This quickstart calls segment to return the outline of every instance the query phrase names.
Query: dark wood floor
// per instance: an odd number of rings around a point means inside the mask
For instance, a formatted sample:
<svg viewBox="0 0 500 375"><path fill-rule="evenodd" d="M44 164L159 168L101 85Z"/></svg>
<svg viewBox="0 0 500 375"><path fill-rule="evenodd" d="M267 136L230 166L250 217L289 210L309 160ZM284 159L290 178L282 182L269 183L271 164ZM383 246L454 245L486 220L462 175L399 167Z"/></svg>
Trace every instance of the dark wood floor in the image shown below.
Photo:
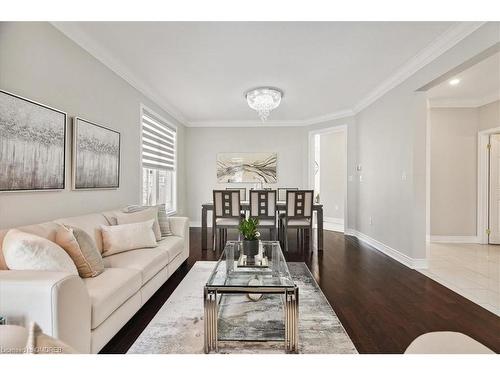
<svg viewBox="0 0 500 375"><path fill-rule="evenodd" d="M306 263L338 316L357 349L361 353L403 353L412 340L426 332L447 330L461 332L488 346L496 352L500 354L500 318L494 314L468 300L416 271L410 269L379 252L355 238L332 232L325 231L324 242L324 250L322 254L298 251L291 235L290 251L286 255L287 261L302 261ZM200 228L190 228L190 256L186 264L177 271L103 349L100 353L125 353L161 307L195 262L199 260L216 260L220 254L211 250L202 251L200 241Z"/></svg>

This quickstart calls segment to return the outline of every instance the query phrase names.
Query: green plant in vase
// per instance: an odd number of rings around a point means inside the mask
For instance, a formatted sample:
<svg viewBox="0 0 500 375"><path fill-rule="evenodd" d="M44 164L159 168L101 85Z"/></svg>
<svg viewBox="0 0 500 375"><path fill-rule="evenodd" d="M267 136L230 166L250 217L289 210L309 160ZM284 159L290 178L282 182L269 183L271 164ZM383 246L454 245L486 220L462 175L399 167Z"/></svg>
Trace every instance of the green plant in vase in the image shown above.
<svg viewBox="0 0 500 375"><path fill-rule="evenodd" d="M258 230L258 225L259 221L255 218L250 218L241 220L239 227L239 231L243 239L243 251L245 255L250 256L254 256L258 254L259 248L259 240L260 234Z"/></svg>

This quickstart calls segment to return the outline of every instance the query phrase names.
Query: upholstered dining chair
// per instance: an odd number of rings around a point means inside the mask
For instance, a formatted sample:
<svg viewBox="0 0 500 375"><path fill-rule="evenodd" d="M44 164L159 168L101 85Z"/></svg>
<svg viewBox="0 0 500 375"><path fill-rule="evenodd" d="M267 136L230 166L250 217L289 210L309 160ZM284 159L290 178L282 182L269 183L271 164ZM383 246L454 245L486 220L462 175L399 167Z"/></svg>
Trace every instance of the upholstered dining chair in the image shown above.
<svg viewBox="0 0 500 375"><path fill-rule="evenodd" d="M271 238L272 240L276 240L276 207L276 200L277 194L276 190L250 190L250 206L249 217L258 219L259 223L258 227L264 229L269 229Z"/></svg>
<svg viewBox="0 0 500 375"><path fill-rule="evenodd" d="M286 194L287 190L298 190L298 188L278 188L277 190L278 194L277 196L277 200L281 202L286 200Z"/></svg>
<svg viewBox="0 0 500 375"><path fill-rule="evenodd" d="M240 191L240 197L241 201L239 202L246 201L247 199L247 193L246 195L247 189L245 188L239 188L231 187L227 187L226 190L236 190Z"/></svg>
<svg viewBox="0 0 500 375"><path fill-rule="evenodd" d="M213 250L220 249L223 247L227 240L227 229L238 229L240 223L242 218L241 211L240 190L213 190L213 205L214 203L212 227ZM216 247L217 239L218 241L218 246Z"/></svg>
<svg viewBox="0 0 500 375"><path fill-rule="evenodd" d="M297 241L299 247L304 245L305 233L306 229L308 231L309 239L309 251L312 251L312 235L313 213L313 204L314 190L287 190L286 201L285 214L280 216L281 225L280 226L280 238L285 250L288 251L288 229L297 229Z"/></svg>

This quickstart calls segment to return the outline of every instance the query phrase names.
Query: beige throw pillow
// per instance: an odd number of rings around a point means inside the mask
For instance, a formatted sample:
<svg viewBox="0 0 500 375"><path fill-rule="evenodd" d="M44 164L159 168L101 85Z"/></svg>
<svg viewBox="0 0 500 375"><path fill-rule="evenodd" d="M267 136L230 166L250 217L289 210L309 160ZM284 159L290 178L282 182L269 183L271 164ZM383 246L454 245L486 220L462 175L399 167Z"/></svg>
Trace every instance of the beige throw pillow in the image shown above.
<svg viewBox="0 0 500 375"><path fill-rule="evenodd" d="M104 271L104 263L101 254L91 237L84 231L78 228L68 226L60 225L56 233L56 243L66 251L73 261L77 268L80 277L85 278L95 277Z"/></svg>
<svg viewBox="0 0 500 375"><path fill-rule="evenodd" d="M152 219L144 222L118 225L114 226L101 226L101 230L103 242L103 257L130 250L141 248L157 247L157 243L155 235L153 231L154 219Z"/></svg>
<svg viewBox="0 0 500 375"><path fill-rule="evenodd" d="M15 229L10 229L6 235L3 242L3 250L6 263L9 269L14 270L38 270L63 272L78 275L78 272L72 260L65 250L55 243L47 239Z"/></svg>
<svg viewBox="0 0 500 375"><path fill-rule="evenodd" d="M153 225L153 229L157 242L162 239L161 232L158 220L158 207L151 207L141 211L129 213L119 212L116 213L117 224L119 225L126 224L142 222L150 220L154 220Z"/></svg>
<svg viewBox="0 0 500 375"><path fill-rule="evenodd" d="M165 204L160 204L153 207L158 207L158 221L161 233L162 238L173 235L170 226L170 222L166 212ZM128 205L123 211L130 213L141 211L148 209L153 206L151 206Z"/></svg>

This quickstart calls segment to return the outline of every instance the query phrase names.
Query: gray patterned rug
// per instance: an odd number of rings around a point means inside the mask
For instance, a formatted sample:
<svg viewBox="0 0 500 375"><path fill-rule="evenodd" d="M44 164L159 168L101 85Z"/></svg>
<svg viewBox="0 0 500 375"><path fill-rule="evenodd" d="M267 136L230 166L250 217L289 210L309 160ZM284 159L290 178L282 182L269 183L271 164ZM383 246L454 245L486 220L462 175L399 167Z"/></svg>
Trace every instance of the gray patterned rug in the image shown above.
<svg viewBox="0 0 500 375"><path fill-rule="evenodd" d="M197 262L169 298L129 350L128 353L139 354L192 354L203 353L203 288L216 262ZM356 353L356 349L344 329L339 320L304 263L288 263L289 270L299 289L299 352L306 354L349 354ZM246 296L239 295L223 296L220 304L219 337L235 339L262 339L273 340L283 337L283 310L278 296L266 295L257 302L250 301ZM224 343L219 346L219 353L284 353L284 344L279 342L253 343L247 342Z"/></svg>

